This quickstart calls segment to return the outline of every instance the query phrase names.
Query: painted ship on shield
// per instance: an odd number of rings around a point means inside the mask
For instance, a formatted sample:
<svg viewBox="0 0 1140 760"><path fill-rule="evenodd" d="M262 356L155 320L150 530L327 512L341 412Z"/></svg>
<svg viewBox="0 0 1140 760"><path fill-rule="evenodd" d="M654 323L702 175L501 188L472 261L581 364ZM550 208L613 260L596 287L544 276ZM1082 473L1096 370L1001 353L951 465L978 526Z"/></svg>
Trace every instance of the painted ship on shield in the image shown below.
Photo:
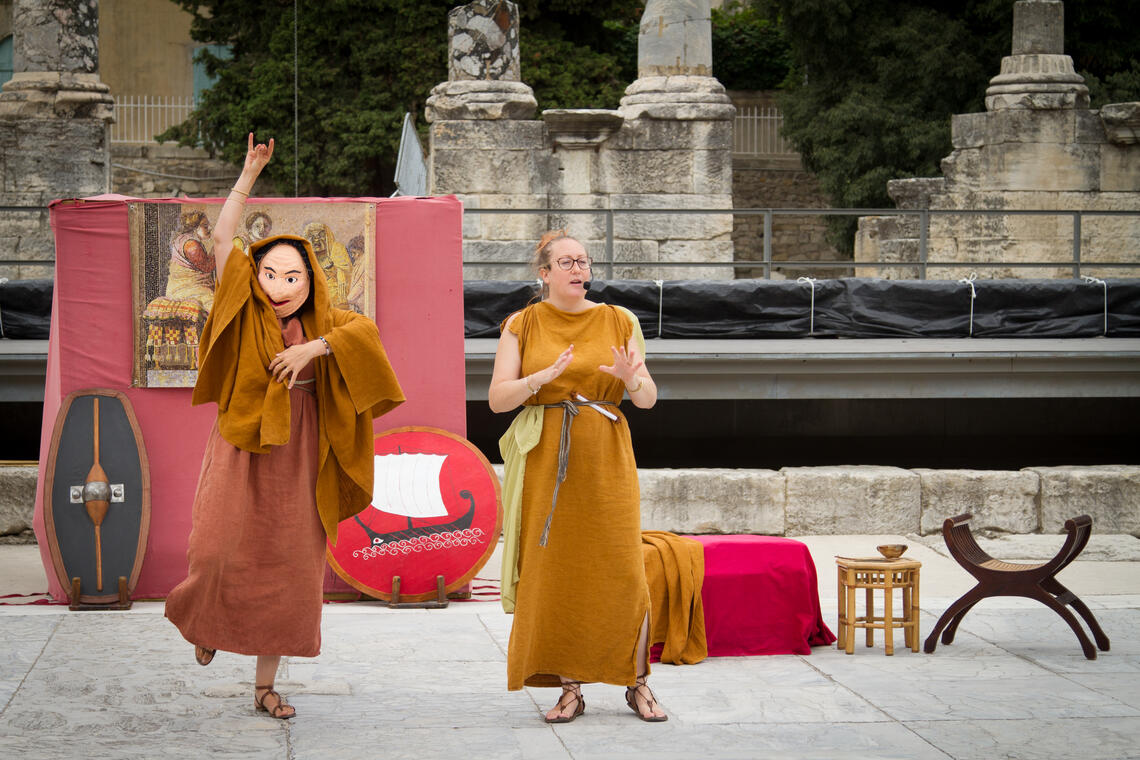
<svg viewBox="0 0 1140 760"><path fill-rule="evenodd" d="M404 554L463 546L482 542L483 531L471 528L475 511L475 501L471 492L465 489L457 494L470 503L465 514L454 520L439 522L439 518L446 518L448 513L440 488L440 473L448 455L398 452L394 454L379 454L374 457L374 479L372 503L364 512L354 518L371 540L370 545L354 551L353 555L366 559L382 555ZM377 532L370 525L377 513L398 515L406 519L408 528L396 531Z"/></svg>

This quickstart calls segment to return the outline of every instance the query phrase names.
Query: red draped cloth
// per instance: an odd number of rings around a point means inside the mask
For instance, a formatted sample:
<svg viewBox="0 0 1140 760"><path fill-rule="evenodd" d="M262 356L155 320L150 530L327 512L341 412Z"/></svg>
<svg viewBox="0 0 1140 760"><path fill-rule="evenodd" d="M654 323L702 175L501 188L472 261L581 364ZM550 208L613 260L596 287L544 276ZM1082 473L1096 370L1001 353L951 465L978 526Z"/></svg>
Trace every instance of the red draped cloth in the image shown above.
<svg viewBox="0 0 1140 760"><path fill-rule="evenodd" d="M709 656L739 656L769 654L810 654L811 647L829 645L837 639L823 620L819 601L816 568L806 545L796 540L779 537L744 535L701 535L692 537L704 545L705 572L702 593Z"/></svg>

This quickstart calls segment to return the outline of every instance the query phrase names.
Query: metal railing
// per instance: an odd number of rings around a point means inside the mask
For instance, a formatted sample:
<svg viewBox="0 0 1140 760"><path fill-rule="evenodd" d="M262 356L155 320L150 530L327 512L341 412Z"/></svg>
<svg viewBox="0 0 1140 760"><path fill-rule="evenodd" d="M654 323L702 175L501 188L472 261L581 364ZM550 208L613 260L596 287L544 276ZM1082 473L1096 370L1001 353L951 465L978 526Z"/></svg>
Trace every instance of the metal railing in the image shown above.
<svg viewBox="0 0 1140 760"><path fill-rule="evenodd" d="M781 136L783 117L779 109L772 106L750 105L738 105L733 128L733 154L737 156L784 156L797 155L792 145Z"/></svg>
<svg viewBox="0 0 1140 760"><path fill-rule="evenodd" d="M115 121L111 126L111 136L110 140L112 144L139 144L156 143L155 136L185 121L196 105L193 96L175 96L119 95L114 98Z"/></svg>
<svg viewBox="0 0 1140 760"><path fill-rule="evenodd" d="M764 270L764 279L771 279L774 268L798 268L836 269L871 268L914 269L918 279L926 279L928 268L978 269L988 267L1028 268L1033 267L1071 267L1072 278L1082 277L1082 268L1134 269L1140 275L1140 249L1134 251L1132 262L1082 261L1082 220L1086 217L1140 217L1140 210L1108 210L918 209L745 208L721 209L646 208L568 209L464 208L464 214L544 215L553 218L583 215L603 215L605 219L605 254L597 264L603 266L606 278L612 278L615 264L624 268L729 267ZM614 261L614 220L618 215L738 215L763 217L762 260L707 261L679 260L668 261L634 260ZM917 260L867 261L850 259L822 260L774 260L772 247L773 219L778 216L909 216L918 218L918 243ZM1047 216L1072 218L1072 261L1034 261L972 260L967 262L949 261L929 261L928 241L931 217L940 216ZM463 265L475 267L498 266L529 266L530 262L515 260L479 261L464 259ZM550 222L547 226L552 229L563 226L561 222Z"/></svg>

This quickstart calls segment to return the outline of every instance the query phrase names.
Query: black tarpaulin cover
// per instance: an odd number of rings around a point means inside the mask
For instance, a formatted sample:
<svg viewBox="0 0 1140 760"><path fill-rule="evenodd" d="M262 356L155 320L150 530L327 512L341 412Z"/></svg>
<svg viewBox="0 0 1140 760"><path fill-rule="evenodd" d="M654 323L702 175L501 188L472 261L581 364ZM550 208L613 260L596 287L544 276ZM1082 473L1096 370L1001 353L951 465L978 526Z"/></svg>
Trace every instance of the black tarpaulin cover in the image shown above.
<svg viewBox="0 0 1140 760"><path fill-rule="evenodd" d="M833 337L856 338L911 337L919 338L996 337L1140 337L1140 279L1111 279L1106 281L1005 279L964 281L944 280L905 281L861 278L819 280L651 281L630 280L594 281L588 295L591 300L625 306L638 316L646 338L778 338ZM465 282L465 337L498 337L500 321L536 297L534 282Z"/></svg>
<svg viewBox="0 0 1140 760"><path fill-rule="evenodd" d="M0 338L19 339L49 339L53 281L50 279L26 279L0 282Z"/></svg>
<svg viewBox="0 0 1140 760"><path fill-rule="evenodd" d="M1140 279L1080 280L893 280L848 278L808 281L732 280L645 281L637 280L594 281L588 296L594 301L624 305L637 315L647 338L791 338L814 337L874 338L891 337L942 338L965 337L1140 337ZM536 298L537 288L533 281L472 281L464 284L466 338L498 337L501 321ZM47 339L49 334L52 285L50 278L0 283L0 336L12 339Z"/></svg>

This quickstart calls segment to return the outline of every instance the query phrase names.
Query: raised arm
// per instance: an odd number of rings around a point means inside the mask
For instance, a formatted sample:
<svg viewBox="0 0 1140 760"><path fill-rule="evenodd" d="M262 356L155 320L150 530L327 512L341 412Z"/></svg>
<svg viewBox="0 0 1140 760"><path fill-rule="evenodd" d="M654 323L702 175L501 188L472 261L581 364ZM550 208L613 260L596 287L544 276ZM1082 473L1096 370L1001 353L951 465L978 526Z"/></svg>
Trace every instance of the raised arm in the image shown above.
<svg viewBox="0 0 1140 760"><path fill-rule="evenodd" d="M228 196L219 215L213 231L213 251L216 262L216 277L220 280L238 228L245 205L253 186L262 170L271 158L274 148L274 139L270 139L268 144L255 144L253 133L248 135L248 150L242 172Z"/></svg>

